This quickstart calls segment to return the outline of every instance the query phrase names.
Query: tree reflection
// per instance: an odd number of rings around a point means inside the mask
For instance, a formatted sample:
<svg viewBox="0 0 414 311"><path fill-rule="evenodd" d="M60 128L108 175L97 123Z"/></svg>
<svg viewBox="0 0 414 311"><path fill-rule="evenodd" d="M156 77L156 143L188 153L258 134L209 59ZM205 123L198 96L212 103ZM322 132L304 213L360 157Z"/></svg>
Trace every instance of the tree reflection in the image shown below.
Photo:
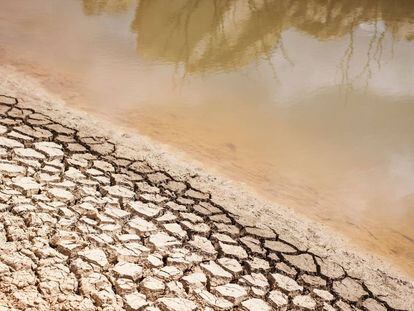
<svg viewBox="0 0 414 311"><path fill-rule="evenodd" d="M400 1L397 5L394 1L362 0L315 0L311 1L293 0L229 0L225 1L215 0L141 0L138 6L132 28L137 34L138 52L144 57L152 59L184 64L187 72L202 72L210 70L224 70L243 66L261 57L267 58L274 49L280 48L284 55L282 37L282 32L292 27L320 40L334 39L350 34L351 40L343 61L345 68L352 55L353 46L352 35L356 26L363 23L383 21L386 28L397 39L413 40L414 36L414 28L411 22L414 18L414 1ZM368 52L368 63L361 74L370 74L371 61L375 58L378 65L382 52L382 41L385 33L374 30Z"/></svg>
<svg viewBox="0 0 414 311"><path fill-rule="evenodd" d="M184 65L185 71L189 73L234 69L242 67L255 61L260 58L269 59L274 50L280 49L281 55L290 62L287 52L283 49L282 33L291 28L301 31L319 40L328 40L350 35L350 40L341 63L344 81L348 79L346 71L353 54L354 44L353 35L355 28L362 23L375 25L367 53L368 61L359 75L371 76L372 63L379 65L382 54L382 42L386 32L376 28L380 20L386 31L397 40L414 40L414 1L406 0L397 1L383 0L227 0L143 0L137 2L135 17L131 25L132 31L137 32L137 49L140 56L148 59ZM131 0L83 0L85 14L98 14L104 12L118 12L129 7Z"/></svg>

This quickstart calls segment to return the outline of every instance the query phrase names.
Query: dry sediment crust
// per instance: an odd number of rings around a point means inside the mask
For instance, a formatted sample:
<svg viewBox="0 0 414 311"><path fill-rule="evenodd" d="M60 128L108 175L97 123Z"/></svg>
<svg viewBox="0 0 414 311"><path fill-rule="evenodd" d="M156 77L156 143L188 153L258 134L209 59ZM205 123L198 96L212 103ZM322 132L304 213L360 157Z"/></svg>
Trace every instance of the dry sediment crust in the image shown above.
<svg viewBox="0 0 414 311"><path fill-rule="evenodd" d="M66 127L46 115L20 105L16 98L0 95L0 108L0 310L204 310L273 310L396 310L394 301L370 289L369 283L350 275L344 268L316 253L284 240L276 231L268 227L249 226L211 199L211 194L198 189L189 182L178 179L169 172L154 168L144 160L139 161L117 155L117 145L103 137L84 136L75 128Z"/></svg>

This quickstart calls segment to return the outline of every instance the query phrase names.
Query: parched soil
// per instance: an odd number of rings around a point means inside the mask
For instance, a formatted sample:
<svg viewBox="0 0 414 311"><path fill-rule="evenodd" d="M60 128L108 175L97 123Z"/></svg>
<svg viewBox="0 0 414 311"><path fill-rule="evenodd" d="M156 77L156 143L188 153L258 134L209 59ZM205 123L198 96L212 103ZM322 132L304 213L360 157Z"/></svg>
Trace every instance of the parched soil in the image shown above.
<svg viewBox="0 0 414 311"><path fill-rule="evenodd" d="M16 98L1 95L0 103L0 310L251 310L395 310L393 303L377 290L373 291L365 281L350 275L341 265L280 237L277 231L265 226L252 226L211 199L211 194L198 189L188 181L177 179L169 172L154 168L144 160L140 161L118 156L117 145L104 137L84 136L75 128L70 128L55 121L49 116L21 106Z"/></svg>

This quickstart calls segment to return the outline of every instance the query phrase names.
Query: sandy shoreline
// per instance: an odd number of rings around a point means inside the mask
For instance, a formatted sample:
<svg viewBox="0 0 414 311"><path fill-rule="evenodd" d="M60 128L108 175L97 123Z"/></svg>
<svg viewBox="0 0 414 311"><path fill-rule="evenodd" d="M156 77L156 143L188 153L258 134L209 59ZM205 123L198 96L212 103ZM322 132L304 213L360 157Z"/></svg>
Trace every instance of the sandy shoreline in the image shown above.
<svg viewBox="0 0 414 311"><path fill-rule="evenodd" d="M85 113L69 108L64 102L48 93L33 79L15 71L12 67L0 67L0 94L16 97L20 100L21 104L34 109L65 125L78 129L81 133L106 137L117 145L117 152L119 156L126 156L139 160L145 159L151 166L162 169L178 179L189 182L195 187L211 194L212 201L224 207L227 211L236 216L239 222L251 226L269 226L284 240L296 245L300 245L300 250L313 252L321 257L330 259L340 264L346 271L349 276L362 280L374 294L382 297L392 308L404 310L414 310L414 283L412 279L381 259L352 246L343 238L329 229L302 216L289 209L260 198L240 183L228 180L215 174L211 174L208 169L176 150L154 142L129 129L116 127L104 120L100 120Z"/></svg>

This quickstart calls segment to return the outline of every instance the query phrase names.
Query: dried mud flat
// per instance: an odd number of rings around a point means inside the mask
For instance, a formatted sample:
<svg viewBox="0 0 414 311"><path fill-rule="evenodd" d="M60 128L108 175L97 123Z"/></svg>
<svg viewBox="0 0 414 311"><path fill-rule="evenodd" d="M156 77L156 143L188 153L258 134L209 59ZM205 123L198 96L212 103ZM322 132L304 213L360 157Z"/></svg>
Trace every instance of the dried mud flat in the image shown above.
<svg viewBox="0 0 414 311"><path fill-rule="evenodd" d="M26 92L18 93L19 86L14 84L11 93L0 96L0 310L255 310L413 310L413 285L411 281L384 267L373 259L359 257L350 250L331 250L336 238L312 231L304 219L300 228L294 220L290 224L283 214L276 220L286 225L271 224L265 211L255 218L255 202L249 200L243 208L225 192L232 188L210 182L195 171L173 168L160 157L145 157L151 150L137 151L138 145L128 148L120 143L121 137L101 136L94 124L79 123L66 112L59 115L39 94L30 98Z"/></svg>

